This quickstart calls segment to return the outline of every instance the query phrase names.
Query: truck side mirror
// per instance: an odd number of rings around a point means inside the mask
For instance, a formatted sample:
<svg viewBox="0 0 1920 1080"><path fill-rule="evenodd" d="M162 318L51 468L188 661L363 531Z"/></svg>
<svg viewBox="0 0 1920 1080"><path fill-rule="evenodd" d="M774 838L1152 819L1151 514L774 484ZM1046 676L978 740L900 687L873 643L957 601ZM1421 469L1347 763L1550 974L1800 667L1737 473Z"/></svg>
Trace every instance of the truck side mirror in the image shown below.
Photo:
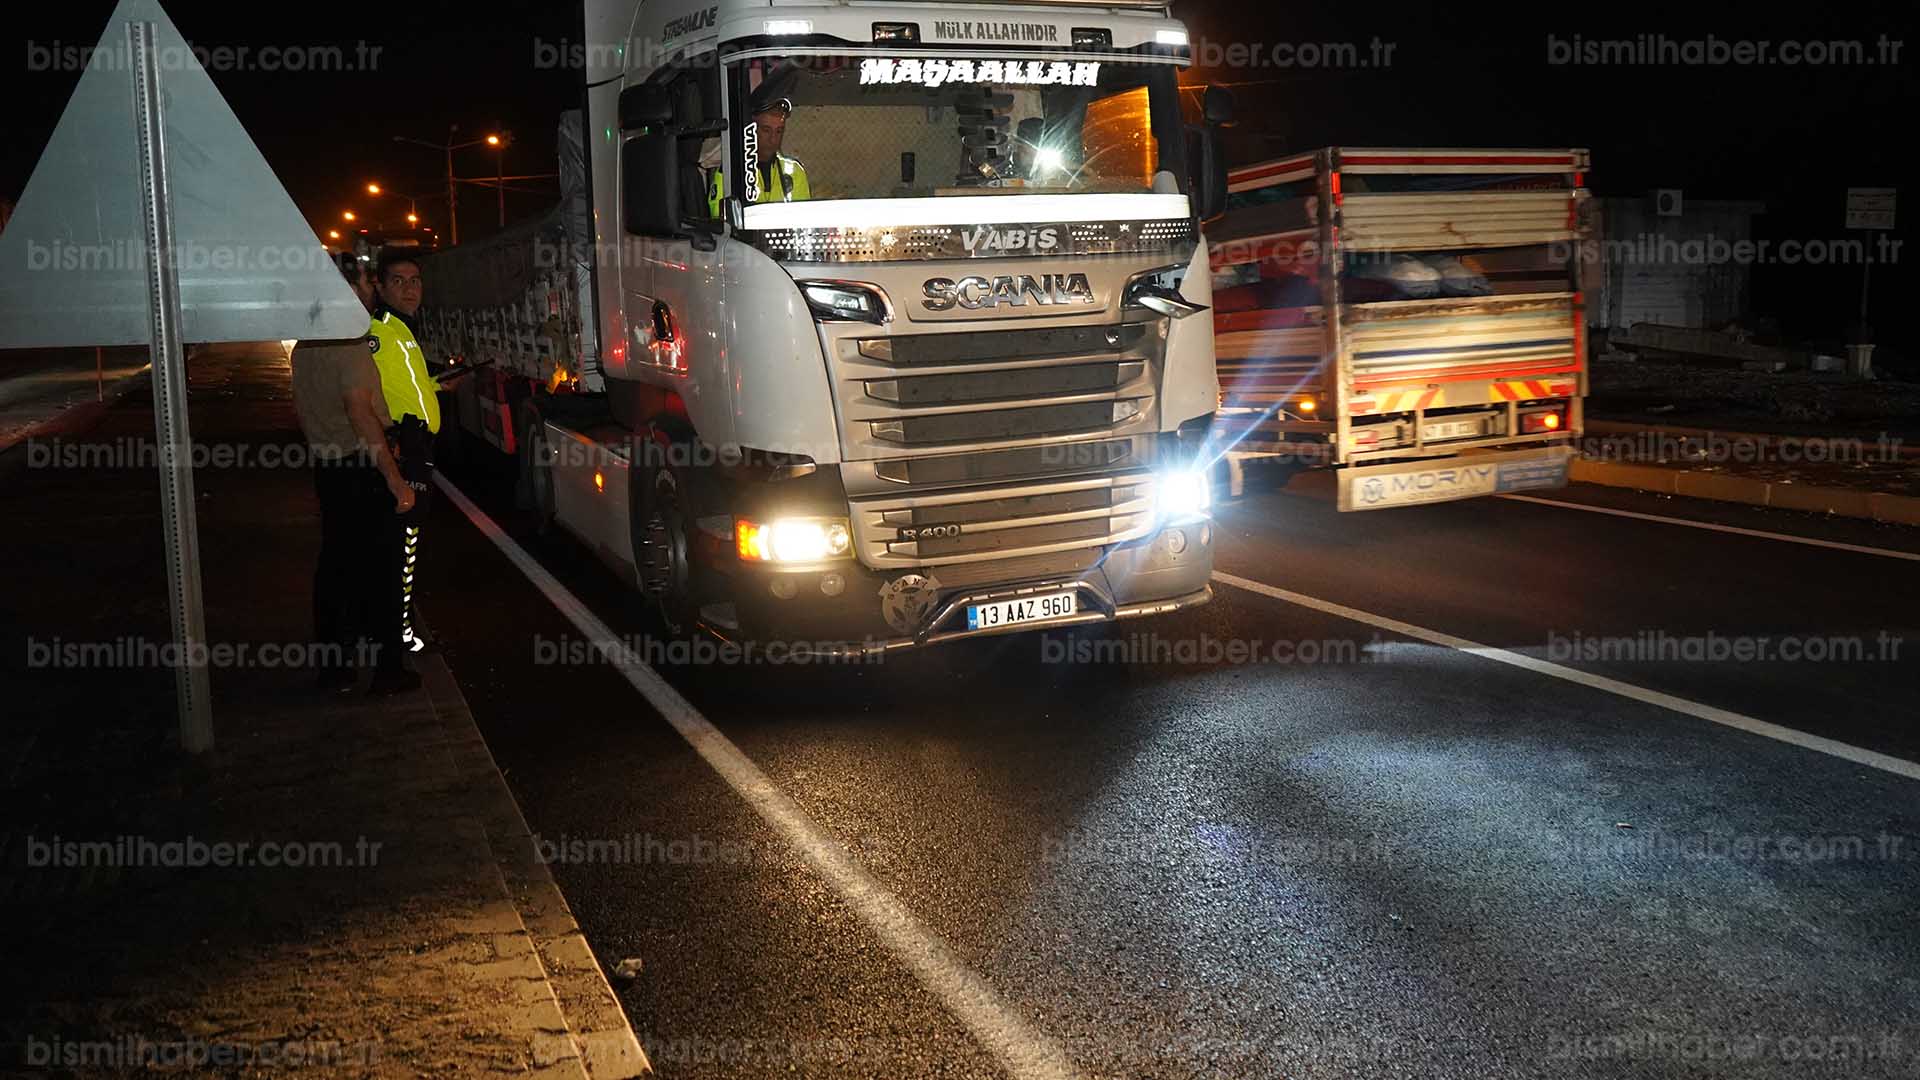
<svg viewBox="0 0 1920 1080"><path fill-rule="evenodd" d="M677 138L672 134L655 128L646 134L628 139L621 149L622 214L625 231L634 236L679 237L687 234L681 220L681 211Z"/></svg>
<svg viewBox="0 0 1920 1080"><path fill-rule="evenodd" d="M1208 85L1203 92L1203 115L1207 126L1220 127L1231 125L1234 121L1234 99L1232 93L1224 87L1216 85Z"/></svg>
<svg viewBox="0 0 1920 1080"><path fill-rule="evenodd" d="M1225 212L1228 196L1227 169L1218 130L1210 126L1189 128L1189 148L1194 158L1193 183L1193 203L1196 217L1204 223Z"/></svg>
<svg viewBox="0 0 1920 1080"><path fill-rule="evenodd" d="M1204 222L1216 217L1226 210L1228 195L1228 171L1220 129L1233 121L1233 97L1224 87L1209 85L1203 93L1203 126L1188 129L1191 135L1190 146L1194 156L1194 204L1197 218Z"/></svg>

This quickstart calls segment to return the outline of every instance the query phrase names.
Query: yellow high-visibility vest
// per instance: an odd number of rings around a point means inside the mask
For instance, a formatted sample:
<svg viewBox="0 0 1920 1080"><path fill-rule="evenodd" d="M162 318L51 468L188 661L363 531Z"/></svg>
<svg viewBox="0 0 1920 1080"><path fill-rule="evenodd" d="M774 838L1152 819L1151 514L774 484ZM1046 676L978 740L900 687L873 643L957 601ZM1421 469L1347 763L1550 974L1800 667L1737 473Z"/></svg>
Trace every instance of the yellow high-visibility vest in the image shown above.
<svg viewBox="0 0 1920 1080"><path fill-rule="evenodd" d="M435 384L427 370L422 349L406 324L392 312L383 312L372 320L367 339L380 379L383 396L391 419L398 424L405 415L414 415L423 420L430 431L437 432L440 425L440 413Z"/></svg>
<svg viewBox="0 0 1920 1080"><path fill-rule="evenodd" d="M805 167L796 159L783 155L776 155L776 168L762 168L756 204L787 201L804 201L810 199L810 185ZM723 195L721 171L716 168L712 174L709 196L710 216L718 218L720 201Z"/></svg>

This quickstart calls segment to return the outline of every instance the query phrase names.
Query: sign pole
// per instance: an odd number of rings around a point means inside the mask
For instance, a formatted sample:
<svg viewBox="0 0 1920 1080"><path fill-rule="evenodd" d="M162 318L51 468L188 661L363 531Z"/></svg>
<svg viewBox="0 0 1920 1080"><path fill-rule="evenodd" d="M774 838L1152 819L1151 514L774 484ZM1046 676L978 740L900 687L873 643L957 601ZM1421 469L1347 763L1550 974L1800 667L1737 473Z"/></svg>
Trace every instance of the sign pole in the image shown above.
<svg viewBox="0 0 1920 1080"><path fill-rule="evenodd" d="M184 361L181 334L181 297L173 233L172 205L154 23L134 20L126 26L128 52L132 59L134 113L140 164L153 367L153 388L163 523L175 651L176 692L182 747L191 754L210 750L213 740Z"/></svg>

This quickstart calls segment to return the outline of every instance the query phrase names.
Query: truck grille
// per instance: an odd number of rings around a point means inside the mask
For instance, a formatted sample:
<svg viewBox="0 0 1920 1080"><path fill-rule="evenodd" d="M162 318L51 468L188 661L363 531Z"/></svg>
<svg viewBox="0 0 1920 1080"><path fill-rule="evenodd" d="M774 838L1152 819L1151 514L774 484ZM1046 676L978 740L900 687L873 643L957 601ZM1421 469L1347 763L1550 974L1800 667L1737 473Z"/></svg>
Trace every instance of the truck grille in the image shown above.
<svg viewBox="0 0 1920 1080"><path fill-rule="evenodd" d="M1164 332L1156 322L1138 321L1103 325L838 339L833 346L834 387L841 406L842 442L849 460L869 460L999 450L1100 437L1111 438L1155 430L1154 391Z"/></svg>
<svg viewBox="0 0 1920 1080"><path fill-rule="evenodd" d="M1146 536L1152 524L1152 474L1135 472L1123 475L1029 484L1013 488L880 497L853 500L857 552L868 565L881 568L936 565L1041 554L1120 542Z"/></svg>

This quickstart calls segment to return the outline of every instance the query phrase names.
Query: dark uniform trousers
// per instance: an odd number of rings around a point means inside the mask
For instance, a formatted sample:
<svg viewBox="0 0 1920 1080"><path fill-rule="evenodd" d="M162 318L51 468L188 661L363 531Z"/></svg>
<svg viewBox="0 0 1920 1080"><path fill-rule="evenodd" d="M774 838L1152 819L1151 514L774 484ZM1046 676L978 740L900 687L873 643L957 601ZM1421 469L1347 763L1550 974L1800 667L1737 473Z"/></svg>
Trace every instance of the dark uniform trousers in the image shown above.
<svg viewBox="0 0 1920 1080"><path fill-rule="evenodd" d="M381 474L364 455L315 462L314 479L321 517L321 549L314 581L314 622L316 642L331 648L322 653L325 666L348 666L371 659L378 668L398 668L403 654L401 598L394 579L395 553L402 545L402 533L393 498Z"/></svg>
<svg viewBox="0 0 1920 1080"><path fill-rule="evenodd" d="M403 480L414 489L416 501L412 510L397 516L387 549L399 557L389 563L389 580L394 588L400 647L408 651L419 651L425 643L417 634L413 599L423 524L430 511L432 491L433 455L433 434L417 416L408 415L388 430L389 443Z"/></svg>

